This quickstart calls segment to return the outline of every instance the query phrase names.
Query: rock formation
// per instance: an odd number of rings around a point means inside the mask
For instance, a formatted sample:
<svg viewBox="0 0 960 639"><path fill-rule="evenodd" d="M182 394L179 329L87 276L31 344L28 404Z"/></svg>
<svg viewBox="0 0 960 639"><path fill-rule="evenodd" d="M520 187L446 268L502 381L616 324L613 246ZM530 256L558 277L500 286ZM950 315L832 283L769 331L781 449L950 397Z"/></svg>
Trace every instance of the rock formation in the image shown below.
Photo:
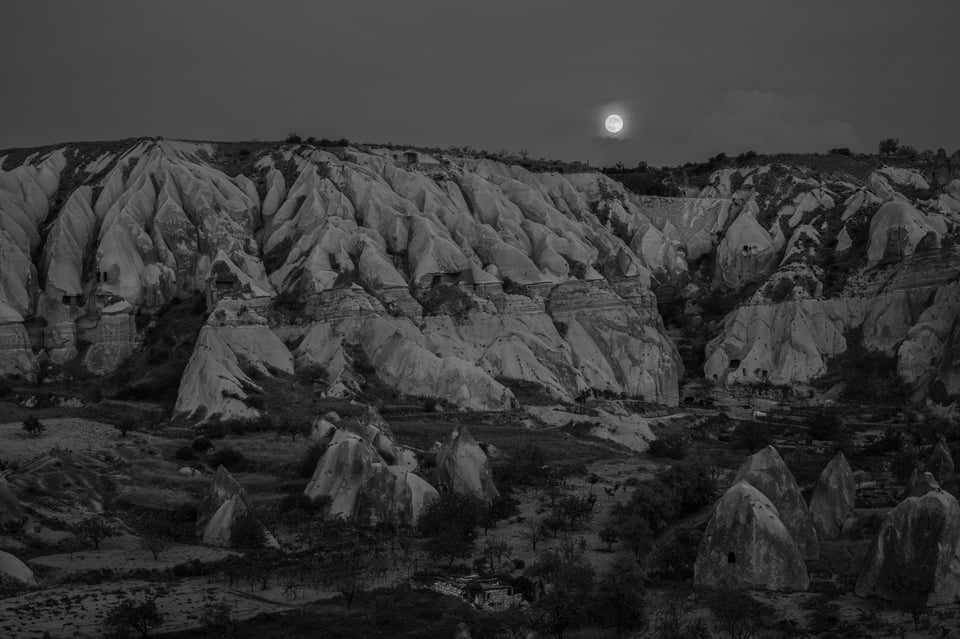
<svg viewBox="0 0 960 639"><path fill-rule="evenodd" d="M353 518L370 523L388 522L405 525L415 525L423 509L440 495L429 483L411 471L410 464L400 465L388 463L380 451L393 455L395 461L404 461L408 457L385 436L390 433L387 426L378 415L383 431L369 420L359 426L350 426L347 421L344 428L335 430L304 491L305 495L312 499L324 498L327 502L324 516Z"/></svg>
<svg viewBox="0 0 960 639"><path fill-rule="evenodd" d="M856 493L856 484L851 467L841 451L830 461L818 477L809 505L810 516L821 540L835 538L839 535L848 519L854 512Z"/></svg>
<svg viewBox="0 0 960 639"><path fill-rule="evenodd" d="M819 555L819 545L815 527L809 510L794 477L779 454L774 447L769 446L748 457L740 467L734 481L746 481L763 493L777 509L780 518L794 540L802 556L806 559L816 559Z"/></svg>
<svg viewBox="0 0 960 639"><path fill-rule="evenodd" d="M960 542L960 507L954 497L942 490L934 481L923 493L909 496L888 513L874 541L857 581L855 592L861 596L874 596L895 601L905 597L920 597L929 605L952 604L960 594L960 557L957 553Z"/></svg>
<svg viewBox="0 0 960 639"><path fill-rule="evenodd" d="M198 510L196 529L198 535L203 543L224 547L230 547L234 545L231 535L234 524L243 515L253 510L244 489L223 466L219 466L215 476L209 486ZM263 531L267 547L280 547L269 531L264 526Z"/></svg>
<svg viewBox="0 0 960 639"><path fill-rule="evenodd" d="M930 472L940 485L946 485L953 481L955 477L955 468L950 449L945 438L941 437L938 442L934 447L925 465L925 469Z"/></svg>
<svg viewBox="0 0 960 639"><path fill-rule="evenodd" d="M436 463L440 480L447 489L459 494L469 495L488 502L500 495L494 484L486 454L469 432L466 426L456 426L437 452Z"/></svg>
<svg viewBox="0 0 960 639"><path fill-rule="evenodd" d="M709 588L757 588L769 590L805 590L810 583L803 557L779 515L776 507L755 487L745 481L738 481L728 489L717 503L699 546L694 567L694 586Z"/></svg>
<svg viewBox="0 0 960 639"><path fill-rule="evenodd" d="M4 551L0 551L0 581L7 579L15 580L27 585L36 585L37 582L32 571L23 562L13 555Z"/></svg>
<svg viewBox="0 0 960 639"><path fill-rule="evenodd" d="M17 529L21 526L25 519L25 515L21 506L12 488L5 478L0 475L0 530L7 529Z"/></svg>

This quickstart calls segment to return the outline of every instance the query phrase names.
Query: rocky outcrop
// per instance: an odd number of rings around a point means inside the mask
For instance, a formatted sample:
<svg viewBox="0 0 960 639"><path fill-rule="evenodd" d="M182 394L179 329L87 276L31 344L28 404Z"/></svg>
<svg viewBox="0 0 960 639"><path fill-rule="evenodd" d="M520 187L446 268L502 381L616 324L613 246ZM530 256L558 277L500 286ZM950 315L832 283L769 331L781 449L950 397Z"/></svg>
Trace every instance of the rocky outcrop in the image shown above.
<svg viewBox="0 0 960 639"><path fill-rule="evenodd" d="M810 583L804 559L779 515L776 507L758 490L746 481L737 481L717 502L700 543L694 567L694 586L702 588L755 588L769 590L806 590Z"/></svg>
<svg viewBox="0 0 960 639"><path fill-rule="evenodd" d="M955 479L955 468L950 449L946 439L941 437L938 442L934 447L924 467L926 471L930 472L940 485L948 485Z"/></svg>
<svg viewBox="0 0 960 639"><path fill-rule="evenodd" d="M779 454L774 447L769 446L748 457L738 470L735 481L744 481L752 485L767 497L776 508L783 523L793 538L798 549L805 559L816 559L819 555L819 545L815 527L806 503L792 474Z"/></svg>
<svg viewBox="0 0 960 639"><path fill-rule="evenodd" d="M848 520L854 513L856 494L856 484L851 467L841 451L832 459L820 474L811 497L809 508L812 521L821 540L836 538L842 532Z"/></svg>
<svg viewBox="0 0 960 639"><path fill-rule="evenodd" d="M175 412L199 421L217 417L224 420L252 418L259 415L259 410L248 401L251 395L262 393L263 389L254 381L254 377L269 376L277 372L290 374L294 371L292 355L277 335L268 328L264 318L244 304L224 300L214 311L201 331L193 353L182 375Z"/></svg>
<svg viewBox="0 0 960 639"><path fill-rule="evenodd" d="M28 585L37 585L37 581L32 571L20 560L16 556L0 550L0 581L9 580L16 581Z"/></svg>
<svg viewBox="0 0 960 639"><path fill-rule="evenodd" d="M231 547L235 545L232 535L234 525L241 516L252 512L252 506L245 490L223 466L219 466L217 471L206 492L198 510L196 528L198 536L203 543L224 547ZM278 543L267 529L263 526L263 533L266 545L270 547L279 547Z"/></svg>
<svg viewBox="0 0 960 639"><path fill-rule="evenodd" d="M924 493L911 496L904 500L887 515L873 543L857 581L855 592L861 596L874 596L891 600L898 600L908 597L918 597L929 605L952 604L960 594L960 558L957 554L960 537L960 509L955 498L941 489L934 483Z"/></svg>
<svg viewBox="0 0 960 639"><path fill-rule="evenodd" d="M770 235L758 222L756 218L757 207L751 201L740 213L724 234L717 249L716 260L716 279L731 288L738 289L763 278L771 272L777 261L777 250Z"/></svg>
<svg viewBox="0 0 960 639"><path fill-rule="evenodd" d="M303 493L310 499L322 498L325 502L325 516L351 518L371 524L384 523L415 525L423 509L439 495L432 486L405 466L388 464L371 442L347 428L336 430ZM370 428L365 427L364 432L372 437L373 442L384 443L383 431L378 429L373 434ZM395 450L391 444L391 454Z"/></svg>
<svg viewBox="0 0 960 639"><path fill-rule="evenodd" d="M907 202L893 201L883 204L871 220L869 230L869 244L867 250L868 265L875 265L885 261L897 261L914 253L921 242L925 242L930 248L940 247L940 233L932 226L924 215Z"/></svg>
<svg viewBox="0 0 960 639"><path fill-rule="evenodd" d="M456 493L475 497L488 502L499 496L499 492L494 485L486 454L465 426L457 426L438 450L436 456L436 464L441 483L449 490Z"/></svg>

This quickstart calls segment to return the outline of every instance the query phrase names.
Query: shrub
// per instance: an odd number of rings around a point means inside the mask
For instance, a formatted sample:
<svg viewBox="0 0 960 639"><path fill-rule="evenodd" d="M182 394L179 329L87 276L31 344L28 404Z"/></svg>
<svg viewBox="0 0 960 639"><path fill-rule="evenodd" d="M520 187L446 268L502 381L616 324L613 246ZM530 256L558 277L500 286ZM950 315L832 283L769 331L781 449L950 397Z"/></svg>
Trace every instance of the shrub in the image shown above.
<svg viewBox="0 0 960 639"><path fill-rule="evenodd" d="M772 434L769 427L763 424L751 422L739 422L733 433L732 442L737 448L746 449L752 454L765 447L771 443L772 438Z"/></svg>
<svg viewBox="0 0 960 639"><path fill-rule="evenodd" d="M476 304L471 296L457 285L445 284L430 288L422 295L420 301L423 307L424 316L448 315L459 321L465 319L470 311L476 308Z"/></svg>
<svg viewBox="0 0 960 639"><path fill-rule="evenodd" d="M45 425L35 416L28 416L23 422L22 429L32 437L39 437L46 429Z"/></svg>
<svg viewBox="0 0 960 639"><path fill-rule="evenodd" d="M899 147L899 139L891 137L881 140L878 146L878 151L880 155L892 155L896 153Z"/></svg>
<svg viewBox="0 0 960 639"><path fill-rule="evenodd" d="M291 133L286 137L285 142L289 144L300 144L302 141L301 136L296 133Z"/></svg>
<svg viewBox="0 0 960 639"><path fill-rule="evenodd" d="M4 398L12 392L12 387L7 383L1 380L0 381L0 399Z"/></svg>
<svg viewBox="0 0 960 639"><path fill-rule="evenodd" d="M650 444L649 452L652 456L660 458L666 458L679 460L684 458L687 453L687 446L683 437L679 435L667 435L656 440Z"/></svg>
<svg viewBox="0 0 960 639"><path fill-rule="evenodd" d="M192 447L187 445L183 445L178 448L175 452L175 459L178 461L191 461L195 460L197 456L196 451Z"/></svg>
<svg viewBox="0 0 960 639"><path fill-rule="evenodd" d="M208 437L202 435L195 438L191 443L190 448L200 454L205 454L214 446Z"/></svg>
<svg viewBox="0 0 960 639"><path fill-rule="evenodd" d="M828 152L832 155L851 156L852 154L851 150L846 147L841 147L837 148L833 148Z"/></svg>
<svg viewBox="0 0 960 639"><path fill-rule="evenodd" d="M312 477L320 460L327 449L327 443L315 442L310 445L303 453L298 463L298 476L307 479Z"/></svg>
<svg viewBox="0 0 960 639"><path fill-rule="evenodd" d="M249 395L242 400L247 406L258 410L263 410L265 406L265 399L263 395L258 394L254 393Z"/></svg>
<svg viewBox="0 0 960 639"><path fill-rule="evenodd" d="M163 619L154 600L137 601L130 598L125 598L107 613L104 621L104 625L109 637L127 637L130 629L137 631L141 637L146 637L151 629L162 625Z"/></svg>
<svg viewBox="0 0 960 639"><path fill-rule="evenodd" d="M210 465L215 468L222 465L230 472L235 472L241 470L247 466L248 462L247 458L237 450L230 448L224 448L211 455L208 461Z"/></svg>
<svg viewBox="0 0 960 639"><path fill-rule="evenodd" d="M454 559L468 556L477 536L477 530L485 514L486 507L479 499L450 492L431 502L422 512L418 522L418 532L428 539L427 548L432 556L447 558L452 563Z"/></svg>

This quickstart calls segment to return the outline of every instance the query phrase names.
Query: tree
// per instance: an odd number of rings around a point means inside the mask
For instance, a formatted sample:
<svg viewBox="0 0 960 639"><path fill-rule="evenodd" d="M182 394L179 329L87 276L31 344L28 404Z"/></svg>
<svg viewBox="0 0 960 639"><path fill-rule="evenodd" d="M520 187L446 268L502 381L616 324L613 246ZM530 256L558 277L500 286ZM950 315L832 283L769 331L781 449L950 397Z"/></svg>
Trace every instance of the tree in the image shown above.
<svg viewBox="0 0 960 639"><path fill-rule="evenodd" d="M311 425L306 422L287 418L282 421L279 426L278 433L289 435L292 441L295 441L297 436L301 435L305 436L309 434Z"/></svg>
<svg viewBox="0 0 960 639"><path fill-rule="evenodd" d="M117 533L113 526L107 520L100 516L93 516L82 520L74 526L73 531L76 536L86 540L93 544L95 549L99 550L99 543L108 538L116 536Z"/></svg>
<svg viewBox="0 0 960 639"><path fill-rule="evenodd" d="M489 562L491 572L495 571L497 566L501 563L504 556L509 554L512 548L508 542L501 538L495 537L486 539L483 547L483 551ZM496 565L494 562L494 557L496 560Z"/></svg>
<svg viewBox="0 0 960 639"><path fill-rule="evenodd" d="M607 545L607 551L612 553L612 545L619 540L619 533L617 529L611 525L608 525L599 532L599 537L601 541Z"/></svg>
<svg viewBox="0 0 960 639"><path fill-rule="evenodd" d="M162 625L163 619L157 608L155 599L140 601L129 598L124 598L112 609L108 613L104 622L105 628L110 632L111 636L125 636L130 629L137 631L141 637L146 637L151 629Z"/></svg>
<svg viewBox="0 0 960 639"><path fill-rule="evenodd" d="M554 513L561 519L567 522L568 526L572 529L582 522L587 522L591 519L596 498L590 498L585 496L571 495L560 500L554 509Z"/></svg>
<svg viewBox="0 0 960 639"><path fill-rule="evenodd" d="M598 623L603 627L613 627L617 629L618 637L622 637L625 630L638 630L645 624L643 575L636 565L629 562L618 562L600 577L593 596L594 601L593 612Z"/></svg>
<svg viewBox="0 0 960 639"><path fill-rule="evenodd" d="M46 429L45 425L35 416L30 415L24 420L22 426L23 430L33 437L39 437Z"/></svg>
<svg viewBox="0 0 960 639"><path fill-rule="evenodd" d="M155 561L159 560L160 555L167 550L171 545L164 539L158 536L148 536L142 538L140 541L141 548L150 552L152 555Z"/></svg>
<svg viewBox="0 0 960 639"><path fill-rule="evenodd" d="M232 606L226 601L222 599L215 603L209 603L204 606L200 619L201 628L205 636L215 639L235 639L238 635L238 623L232 619Z"/></svg>
<svg viewBox="0 0 960 639"><path fill-rule="evenodd" d="M570 539L564 539L558 547L542 550L527 573L542 580L544 592L530 607L531 621L537 630L546 633L550 633L557 639L562 639L566 631L580 625L586 620L594 578L593 569L586 560L582 548Z"/></svg>
<svg viewBox="0 0 960 639"><path fill-rule="evenodd" d="M126 421L121 421L120 423L114 424L114 428L120 432L122 438L126 438L127 434L132 428L132 424Z"/></svg>
<svg viewBox="0 0 960 639"><path fill-rule="evenodd" d="M246 549L263 549L266 545L266 534L262 525L253 513L249 510L244 510L234 521L231 526L230 533L230 537L231 545L237 548Z"/></svg>
<svg viewBox="0 0 960 639"><path fill-rule="evenodd" d="M897 139L892 137L881 140L878 147L878 151L880 155L892 155L896 154L900 146L898 137Z"/></svg>
<svg viewBox="0 0 960 639"><path fill-rule="evenodd" d="M426 546L431 555L438 558L447 558L452 565L454 559L468 556L477 537L479 525L483 519L486 507L481 500L470 496L449 492L432 501L422 512L418 524L419 533L428 539Z"/></svg>
<svg viewBox="0 0 960 639"><path fill-rule="evenodd" d="M528 521L523 533L525 538L531 542L531 549L535 552L538 541L545 539L547 530L544 520L540 519L532 519Z"/></svg>

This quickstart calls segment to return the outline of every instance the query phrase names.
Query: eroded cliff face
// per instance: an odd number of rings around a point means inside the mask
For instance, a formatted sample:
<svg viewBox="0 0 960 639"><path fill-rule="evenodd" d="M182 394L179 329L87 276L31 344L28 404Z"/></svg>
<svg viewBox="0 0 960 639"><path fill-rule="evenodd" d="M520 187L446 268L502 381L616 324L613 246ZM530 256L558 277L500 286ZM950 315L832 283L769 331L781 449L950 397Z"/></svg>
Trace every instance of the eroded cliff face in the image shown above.
<svg viewBox="0 0 960 639"><path fill-rule="evenodd" d="M945 156L933 165L885 166L875 161L833 163L818 157L715 171L704 188L693 198L642 198L642 212L650 218L677 231L686 255L699 255L698 277L681 294L690 315L697 316L710 297L722 294L734 301L717 325L696 326L710 337L704 352L704 378L721 385L762 383L789 384L810 382L828 372L830 359L847 351L853 335L857 346L895 359L898 376L919 395L955 402L957 390L949 337L960 308L957 291L960 274L960 217L950 194L954 179Z"/></svg>
<svg viewBox="0 0 960 639"><path fill-rule="evenodd" d="M239 164L223 145L143 139L115 152L68 146L3 164L0 182L0 374L34 378L39 372L37 354L59 364L78 359L98 375L113 371L143 339L134 317L149 315L169 300L204 293L211 313L182 379L176 411L197 418L255 418L259 410L244 400L259 390L258 377L321 366L329 382L329 394L347 394L356 387L356 366L372 367L382 381L405 395L438 397L468 409L504 409L515 403L512 382L535 382L559 399L572 399L585 390L605 390L675 405L683 369L675 347L666 336L651 288L651 280L683 280L687 268L680 234L642 214L638 198L601 174L535 173L489 160L419 155L412 164L383 149L336 149L336 154L307 145L253 144Z"/></svg>

